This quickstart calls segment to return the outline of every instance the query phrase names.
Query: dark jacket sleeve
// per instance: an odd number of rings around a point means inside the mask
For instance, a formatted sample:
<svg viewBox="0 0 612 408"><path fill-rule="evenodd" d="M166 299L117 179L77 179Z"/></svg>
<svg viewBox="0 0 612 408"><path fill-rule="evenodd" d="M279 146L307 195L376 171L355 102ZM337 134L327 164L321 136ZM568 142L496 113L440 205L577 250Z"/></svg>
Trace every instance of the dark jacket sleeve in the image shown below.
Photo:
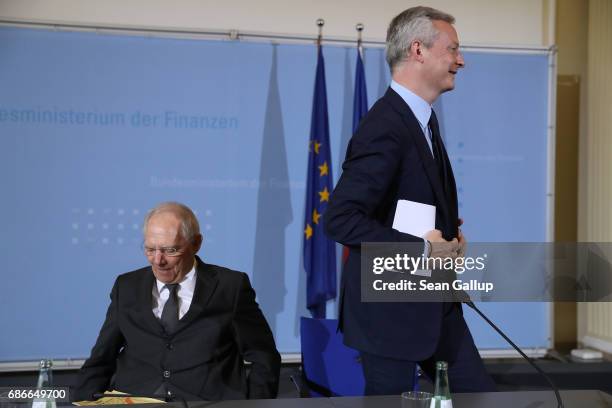
<svg viewBox="0 0 612 408"><path fill-rule="evenodd" d="M241 273L242 279L235 303L233 325L238 345L243 359L251 363L251 368L248 380L248 399L274 398L277 396L281 361L280 356L276 348L274 338L266 320L255 300L255 293L246 274Z"/></svg>
<svg viewBox="0 0 612 408"><path fill-rule="evenodd" d="M365 119L358 131L351 140L343 167L343 173L332 195L324 217L325 233L334 240L348 246L358 247L362 242L423 242L422 238L400 232L384 224L383 218L397 205L393 191L396 187L397 179L400 175L401 162L406 149L415 147L405 143L398 133L392 130L381 117L374 119L370 117Z"/></svg>
<svg viewBox="0 0 612 408"><path fill-rule="evenodd" d="M91 400L94 393L99 393L108 390L113 375L116 367L116 360L120 350L124 344L124 339L117 325L117 309L119 290L118 280L116 280L110 295L111 303L108 308L105 320L89 358L85 362L78 374L77 380L71 396L72 401Z"/></svg>

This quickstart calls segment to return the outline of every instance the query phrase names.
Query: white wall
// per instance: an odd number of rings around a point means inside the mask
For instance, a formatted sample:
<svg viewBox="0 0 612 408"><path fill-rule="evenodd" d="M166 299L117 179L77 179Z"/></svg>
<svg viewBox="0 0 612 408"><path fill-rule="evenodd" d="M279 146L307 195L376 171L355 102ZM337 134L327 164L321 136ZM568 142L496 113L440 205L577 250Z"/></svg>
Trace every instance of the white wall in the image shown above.
<svg viewBox="0 0 612 408"><path fill-rule="evenodd" d="M151 28L176 28L253 31L257 32L308 35L317 35L315 20L320 17L325 19L324 36L351 39L356 38L355 23L362 22L365 26L364 39L384 40L387 25L392 17L404 9L419 4L424 4L449 12L456 17L461 43L473 45L511 45L532 46L549 45L552 41L551 10L554 6L554 0L434 0L427 1L401 0L314 0L306 1L284 0L52 0L0 0L0 20L39 21L61 23L122 26L141 26Z"/></svg>

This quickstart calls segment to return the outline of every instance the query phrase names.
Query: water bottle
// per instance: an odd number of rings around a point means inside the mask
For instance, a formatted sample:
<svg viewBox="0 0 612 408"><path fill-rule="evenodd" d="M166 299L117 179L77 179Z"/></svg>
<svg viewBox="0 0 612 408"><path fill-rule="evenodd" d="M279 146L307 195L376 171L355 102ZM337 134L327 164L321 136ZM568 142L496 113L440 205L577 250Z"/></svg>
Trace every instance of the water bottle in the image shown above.
<svg viewBox="0 0 612 408"><path fill-rule="evenodd" d="M44 359L40 361L39 368L39 372L37 384L37 389L48 387L52 387L53 385L52 364L51 360Z"/></svg>
<svg viewBox="0 0 612 408"><path fill-rule="evenodd" d="M44 359L40 361L38 378L36 388L41 389L48 388L53 386L52 361L47 359ZM54 398L38 398L33 400L32 408L56 408L56 402Z"/></svg>
<svg viewBox="0 0 612 408"><path fill-rule="evenodd" d="M452 401L451 397L449 384L448 379L448 366L447 362L443 361L438 361L436 364L436 374L434 394L432 398L430 408L452 408Z"/></svg>

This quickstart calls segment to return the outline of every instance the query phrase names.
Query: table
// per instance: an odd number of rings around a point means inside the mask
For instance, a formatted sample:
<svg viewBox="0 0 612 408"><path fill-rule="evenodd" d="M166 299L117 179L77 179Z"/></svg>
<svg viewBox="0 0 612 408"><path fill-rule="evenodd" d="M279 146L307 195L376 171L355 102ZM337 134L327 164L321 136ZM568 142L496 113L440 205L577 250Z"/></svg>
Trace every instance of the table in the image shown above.
<svg viewBox="0 0 612 408"><path fill-rule="evenodd" d="M188 402L189 408L319 408L400 408L400 396L375 396L373 397L348 397L258 400L206 402ZM553 391L518 391L516 392L477 393L453 394L453 408L557 408L557 403ZM612 395L596 390L568 390L561 393L565 408L612 408Z"/></svg>

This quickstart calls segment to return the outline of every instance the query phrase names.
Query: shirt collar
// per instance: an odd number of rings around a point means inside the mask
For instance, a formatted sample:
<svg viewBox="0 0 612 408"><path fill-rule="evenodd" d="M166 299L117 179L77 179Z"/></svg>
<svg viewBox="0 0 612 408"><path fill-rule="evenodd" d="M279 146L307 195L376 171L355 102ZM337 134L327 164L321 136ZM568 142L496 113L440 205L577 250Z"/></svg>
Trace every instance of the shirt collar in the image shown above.
<svg viewBox="0 0 612 408"><path fill-rule="evenodd" d="M191 269L185 276L181 282L178 283L182 289L185 285L194 286L195 272L195 270L197 262L195 261L194 260L194 264ZM161 293L166 284L156 279L156 284L158 291L158 293Z"/></svg>
<svg viewBox="0 0 612 408"><path fill-rule="evenodd" d="M420 124L422 129L426 128L429 122L431 116L432 108L430 104L422 98L407 88L392 80L390 87L404 100L411 110Z"/></svg>

